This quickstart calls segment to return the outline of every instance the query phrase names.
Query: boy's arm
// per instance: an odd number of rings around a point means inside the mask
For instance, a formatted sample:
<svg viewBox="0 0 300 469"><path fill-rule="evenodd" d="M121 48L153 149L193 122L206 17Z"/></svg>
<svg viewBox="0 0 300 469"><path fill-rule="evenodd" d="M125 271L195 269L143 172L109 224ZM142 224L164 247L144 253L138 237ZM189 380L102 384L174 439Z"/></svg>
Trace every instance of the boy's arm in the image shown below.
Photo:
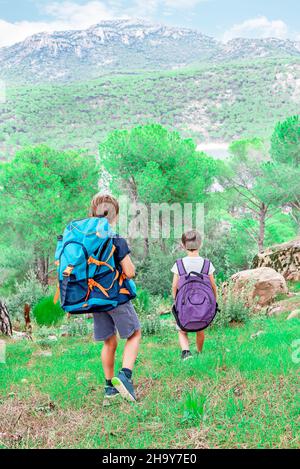
<svg viewBox="0 0 300 469"><path fill-rule="evenodd" d="M133 264L129 254L127 255L126 255L122 261L120 261L121 266L124 274L125 274L127 278L131 279L131 278L135 277L135 268L134 264Z"/></svg>
<svg viewBox="0 0 300 469"><path fill-rule="evenodd" d="M175 299L178 287L178 282L179 278L178 274L174 274L173 278L172 287L172 295L173 299Z"/></svg>
<svg viewBox="0 0 300 469"><path fill-rule="evenodd" d="M210 275L209 276L210 280L213 291L216 298L217 298L217 287L215 282L214 275L212 274Z"/></svg>

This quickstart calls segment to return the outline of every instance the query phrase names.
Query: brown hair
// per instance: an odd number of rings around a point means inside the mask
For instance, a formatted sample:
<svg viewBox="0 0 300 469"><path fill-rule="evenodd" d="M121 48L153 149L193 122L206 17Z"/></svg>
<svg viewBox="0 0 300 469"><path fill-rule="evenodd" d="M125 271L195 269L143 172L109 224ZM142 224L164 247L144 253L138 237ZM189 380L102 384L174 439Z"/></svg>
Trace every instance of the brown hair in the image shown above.
<svg viewBox="0 0 300 469"><path fill-rule="evenodd" d="M200 247L202 242L200 233L196 230L190 230L183 234L181 239L183 245L185 249L191 251L198 250Z"/></svg>
<svg viewBox="0 0 300 469"><path fill-rule="evenodd" d="M90 209L90 217L106 217L110 223L115 220L119 212L119 204L116 198L110 195L106 194L97 193L93 198L91 202Z"/></svg>

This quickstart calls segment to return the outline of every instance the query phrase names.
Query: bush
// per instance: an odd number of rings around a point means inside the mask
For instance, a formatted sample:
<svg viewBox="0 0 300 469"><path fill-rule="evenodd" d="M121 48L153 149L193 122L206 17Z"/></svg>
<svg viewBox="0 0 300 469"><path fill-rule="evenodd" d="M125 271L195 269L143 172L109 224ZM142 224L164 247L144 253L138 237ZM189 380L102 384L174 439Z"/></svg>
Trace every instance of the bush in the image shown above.
<svg viewBox="0 0 300 469"><path fill-rule="evenodd" d="M44 298L34 307L33 311L33 315L38 325L44 326L50 326L55 325L60 322L63 318L65 314L59 304L54 304L52 295Z"/></svg>
<svg viewBox="0 0 300 469"><path fill-rule="evenodd" d="M92 332L91 322L90 324L87 320L87 319L86 319L82 317L78 318L74 318L70 319L70 320L66 326L65 330L70 336L74 337L78 336L80 337L85 336Z"/></svg>
<svg viewBox="0 0 300 469"><path fill-rule="evenodd" d="M149 315L142 320L142 332L143 336L148 336L155 335L160 333L162 329L162 327L160 319L157 315Z"/></svg>
<svg viewBox="0 0 300 469"><path fill-rule="evenodd" d="M27 302L33 309L39 301L44 297L47 291L47 287L43 286L37 279L33 271L30 271L26 276L24 282L19 284L15 284L16 293L12 294L6 299L6 303L12 320L23 320L24 314L24 306Z"/></svg>
<svg viewBox="0 0 300 469"><path fill-rule="evenodd" d="M139 286L137 289L137 295L135 299L133 300L133 304L136 310L137 314L141 317L146 315L150 313L151 307L151 299L150 294L147 290L141 289Z"/></svg>
<svg viewBox="0 0 300 469"><path fill-rule="evenodd" d="M252 314L254 305L251 307L247 305L246 292L244 293L240 292L238 297L233 291L231 285L228 285L226 296L220 295L218 302L220 310L217 314L213 323L214 325L219 326L227 326L234 322L241 323L247 322L251 314Z"/></svg>
<svg viewBox="0 0 300 469"><path fill-rule="evenodd" d="M153 295L157 295L166 296L170 295L172 282L172 276L171 269L176 259L180 256L176 255L165 254L160 247L155 246L150 248L150 255L145 260L139 271L138 277L138 281L147 291Z"/></svg>

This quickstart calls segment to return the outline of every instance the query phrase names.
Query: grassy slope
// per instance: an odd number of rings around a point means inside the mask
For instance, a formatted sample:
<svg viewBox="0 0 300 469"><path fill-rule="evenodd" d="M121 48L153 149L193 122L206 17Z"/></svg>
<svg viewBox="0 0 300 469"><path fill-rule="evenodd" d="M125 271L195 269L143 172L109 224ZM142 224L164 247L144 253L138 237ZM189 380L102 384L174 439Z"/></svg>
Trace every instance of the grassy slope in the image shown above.
<svg viewBox="0 0 300 469"><path fill-rule="evenodd" d="M166 447L177 448L228 447L232 448L273 447L295 448L299 443L296 436L298 409L296 398L297 386L296 365L292 359L292 342L299 337L298 319L290 320L258 318L242 327L208 330L204 354L185 363L180 363L175 332L167 330L163 335L143 340L135 374L139 402L134 405L123 402L103 408L101 404L103 376L100 365L100 345L93 343L90 339L62 338L52 346L52 357L38 355L42 349L36 344L25 342L7 344L7 365L0 364L0 431L7 434L0 439L0 447L32 448L36 447L139 448L157 448ZM188 404L188 393L194 391L200 405ZM265 331L251 341L250 335L259 330ZM120 363L121 349L118 353L118 367ZM203 413L201 409L201 401L205 401Z"/></svg>
<svg viewBox="0 0 300 469"><path fill-rule="evenodd" d="M155 121L179 130L184 134L202 140L222 140L229 141L234 138L256 135L269 136L276 122L299 111L299 96L300 60L269 59L219 65L204 66L200 68L179 71L107 76L89 82L66 85L46 85L11 88L7 86L7 103L0 105L0 158L13 154L18 147L27 144L46 143L61 148L73 146L97 151L99 141L112 129L131 127L140 123Z"/></svg>

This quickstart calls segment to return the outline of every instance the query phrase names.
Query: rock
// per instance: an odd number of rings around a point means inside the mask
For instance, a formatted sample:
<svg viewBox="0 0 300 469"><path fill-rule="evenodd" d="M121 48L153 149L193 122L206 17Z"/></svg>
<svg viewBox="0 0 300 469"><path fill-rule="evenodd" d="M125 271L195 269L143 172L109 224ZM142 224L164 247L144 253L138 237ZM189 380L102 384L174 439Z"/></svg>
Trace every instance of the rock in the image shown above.
<svg viewBox="0 0 300 469"><path fill-rule="evenodd" d="M300 295L296 295L294 294L293 296L289 296L289 297L283 300L277 302L267 308L266 312L268 316L278 316L283 313L300 309Z"/></svg>
<svg viewBox="0 0 300 469"><path fill-rule="evenodd" d="M287 320L289 320L295 318L299 318L300 316L300 309L298 309L293 311L288 315Z"/></svg>
<svg viewBox="0 0 300 469"><path fill-rule="evenodd" d="M52 356L52 352L49 350L39 350L41 351L37 351L33 353L33 356L37 356L50 357Z"/></svg>
<svg viewBox="0 0 300 469"><path fill-rule="evenodd" d="M32 340L32 339L31 335L26 332L22 332L13 330L13 336L12 334L13 339L18 340Z"/></svg>
<svg viewBox="0 0 300 469"><path fill-rule="evenodd" d="M56 335L49 335L48 338L48 340L53 341L57 341L58 339Z"/></svg>
<svg viewBox="0 0 300 469"><path fill-rule="evenodd" d="M251 334L250 338L253 339L254 339L262 334L266 333L262 330L259 330L258 332Z"/></svg>
<svg viewBox="0 0 300 469"><path fill-rule="evenodd" d="M264 267L269 267L274 269L285 277L285 280L300 281L300 238L295 239L295 240L285 243L272 246L268 248L260 254L256 255L253 261L252 266L253 268Z"/></svg>
<svg viewBox="0 0 300 469"><path fill-rule="evenodd" d="M282 275L271 268L262 267L259 268L241 271L235 274L230 278L233 285L233 292L238 295L241 294L245 295L246 302L250 305L256 304L259 308L271 304L277 294L287 294L288 291L285 279Z"/></svg>

